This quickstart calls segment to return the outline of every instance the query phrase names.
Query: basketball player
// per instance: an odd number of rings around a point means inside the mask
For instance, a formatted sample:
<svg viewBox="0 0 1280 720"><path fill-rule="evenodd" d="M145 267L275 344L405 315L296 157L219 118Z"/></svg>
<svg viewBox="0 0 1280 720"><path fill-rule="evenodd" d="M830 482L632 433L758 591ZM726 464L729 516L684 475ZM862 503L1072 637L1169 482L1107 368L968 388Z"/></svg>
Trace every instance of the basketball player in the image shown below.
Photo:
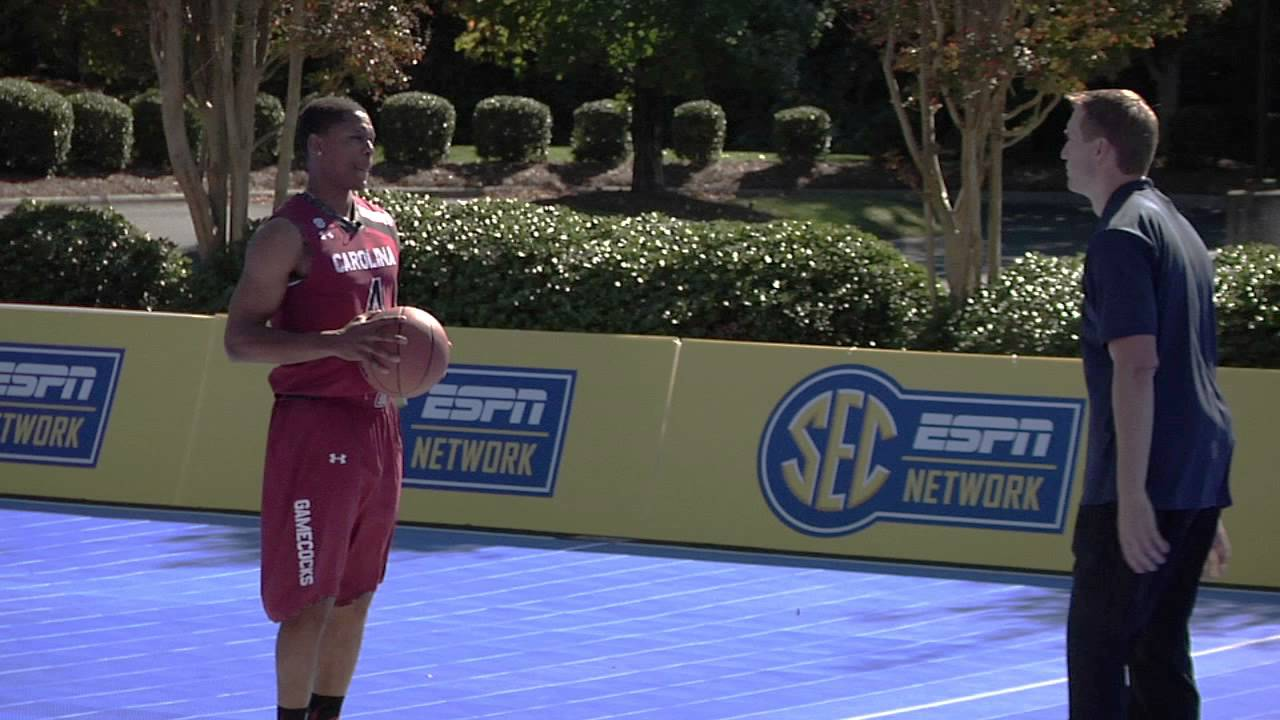
<svg viewBox="0 0 1280 720"><path fill-rule="evenodd" d="M1231 548L1219 515L1231 502L1228 479L1234 444L1231 416L1216 381L1217 354L1212 261L1201 236L1146 176L1157 147L1158 119L1140 96L1128 90L1096 90L1068 96L1074 107L1062 152L1069 189L1088 198L1100 221L1088 244L1085 262L1082 355L1091 414L1084 490L1073 539L1075 561L1066 639L1071 720L1191 720L1199 717L1200 702L1190 655L1189 625L1201 575L1224 571Z"/></svg>
<svg viewBox="0 0 1280 720"><path fill-rule="evenodd" d="M277 364L268 377L276 397L268 434L261 510L261 593L267 616L279 624L276 646L277 720L336 720L356 666L370 600L383 577L398 508L402 446L395 402L373 392L357 364L364 360L381 373L390 370L403 336L396 335L396 320L365 321L365 313L396 305L399 248L393 219L354 192L365 186L372 163L375 134L368 114L355 101L328 96L310 102L299 115L299 140L304 143L308 178L306 191L290 198L250 239L243 272L231 300L224 341L230 359Z"/></svg>

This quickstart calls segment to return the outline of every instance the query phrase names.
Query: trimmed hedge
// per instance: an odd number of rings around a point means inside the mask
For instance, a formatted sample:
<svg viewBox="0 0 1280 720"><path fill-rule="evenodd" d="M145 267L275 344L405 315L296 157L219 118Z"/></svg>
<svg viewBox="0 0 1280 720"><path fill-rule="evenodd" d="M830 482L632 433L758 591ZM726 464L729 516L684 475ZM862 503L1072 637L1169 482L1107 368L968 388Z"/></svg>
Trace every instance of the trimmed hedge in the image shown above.
<svg viewBox="0 0 1280 720"><path fill-rule="evenodd" d="M1078 357L1080 353L1078 334L1081 320L1083 257L1053 257L1030 252L1003 270L997 283L977 291L949 321L947 349L962 352ZM1280 248L1272 245L1258 244L1226 247L1215 253L1215 290L1220 366L1280 368Z"/></svg>
<svg viewBox="0 0 1280 720"><path fill-rule="evenodd" d="M162 104L159 90L154 88L138 95L129 101L134 121L134 164L149 168L168 169L170 165L162 118ZM198 156L200 151L201 121L192 103L187 103L184 108L185 122L189 141L194 155Z"/></svg>
<svg viewBox="0 0 1280 720"><path fill-rule="evenodd" d="M1230 366L1280 368L1280 247L1263 244L1224 247L1218 254L1216 260L1215 306L1218 316L1220 364Z"/></svg>
<svg viewBox="0 0 1280 720"><path fill-rule="evenodd" d="M978 289L947 323L951 349L960 352L1074 357L1079 355L1080 312L1083 300L1082 278L1083 256L1050 256L1034 252L1026 254L1001 271L996 283Z"/></svg>
<svg viewBox="0 0 1280 720"><path fill-rule="evenodd" d="M550 107L529 97L497 95L486 98L478 103L474 111L472 123L472 133L477 154L483 158L511 162L542 162L546 159L552 136L552 118Z"/></svg>
<svg viewBox="0 0 1280 720"><path fill-rule="evenodd" d="M75 119L71 104L55 91L25 80L14 78L0 79L0 167L40 175L49 175L65 163L69 156Z"/></svg>
<svg viewBox="0 0 1280 720"><path fill-rule="evenodd" d="M279 135L285 121L285 110L279 99L268 93L260 93L256 96L254 111L254 125L255 143L251 162L254 168L261 168L274 164L278 158Z"/></svg>
<svg viewBox="0 0 1280 720"><path fill-rule="evenodd" d="M773 143L775 151L784 162L813 163L827 155L830 150L832 135L832 122L828 112L813 106L800 106L778 111L773 117Z"/></svg>
<svg viewBox="0 0 1280 720"><path fill-rule="evenodd" d="M0 277L0 296L9 301L62 305L153 310L184 306L187 300L190 264L168 240L153 238L139 231L116 211L71 205L25 202L0 219L0 265L7 269Z"/></svg>
<svg viewBox="0 0 1280 720"><path fill-rule="evenodd" d="M723 152L726 133L726 119L724 109L715 102L708 100L688 101L677 106L673 113L671 132L672 148L678 156L698 167L705 167L719 160Z"/></svg>
<svg viewBox="0 0 1280 720"><path fill-rule="evenodd" d="M70 161L78 166L107 171L118 171L127 167L132 156L134 140L132 112L127 104L117 99L98 92L86 91L67 96L74 113L74 127L70 152Z"/></svg>
<svg viewBox="0 0 1280 720"><path fill-rule="evenodd" d="M387 160L412 167L431 167L448 157L456 127L456 110L448 100L434 94L410 91L393 95L387 98L379 111L378 136Z"/></svg>
<svg viewBox="0 0 1280 720"><path fill-rule="evenodd" d="M375 199L397 218L402 244L400 296L403 302L428 307L447 324L499 328L672 335L690 337L877 347L907 347L925 321L928 293L924 269L906 260L890 245L850 227L788 221L754 224L727 222L687 222L654 213L634 218L593 217L561 208L536 206L512 200L440 201L404 193L382 192Z"/></svg>
<svg viewBox="0 0 1280 720"><path fill-rule="evenodd" d="M381 191L370 195L397 218L402 240L400 295L403 303L431 308L447 325L651 335L808 344L1071 357L1079 356L1082 256L1056 257L1030 252L1003 270L997 283L979 290L960 308L932 307L925 272L889 245L851 227L789 221L764 223L688 222L653 213L633 218L586 215L562 208L505 200L447 202L407 192ZM27 202L0 220L0 262L9 270L0 281L0 298L21 302L124 308L215 312L224 310L243 261L243 245L194 265L167 241L148 238L114 211ZM1220 359L1223 366L1280 368L1280 248L1268 245L1227 246L1217 255L1215 296L1218 312Z"/></svg>
<svg viewBox="0 0 1280 720"><path fill-rule="evenodd" d="M632 152L632 141L630 133L631 109L625 102L608 99L583 103L573 113L572 151L575 162L597 163L613 167L625 161Z"/></svg>

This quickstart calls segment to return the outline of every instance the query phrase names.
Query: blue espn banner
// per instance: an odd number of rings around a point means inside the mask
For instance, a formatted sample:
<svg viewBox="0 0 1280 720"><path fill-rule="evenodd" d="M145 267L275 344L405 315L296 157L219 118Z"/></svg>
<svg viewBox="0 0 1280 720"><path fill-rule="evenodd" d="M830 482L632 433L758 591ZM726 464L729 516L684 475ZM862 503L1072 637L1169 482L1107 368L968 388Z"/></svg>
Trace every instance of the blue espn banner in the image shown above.
<svg viewBox="0 0 1280 720"><path fill-rule="evenodd" d="M99 348L16 344L0 343L0 461L20 462L93 467L97 464L122 368L124 350Z"/></svg>
<svg viewBox="0 0 1280 720"><path fill-rule="evenodd" d="M553 496L572 408L576 374L574 370L477 365L452 365L443 379L426 394L410 400L400 413L405 449L404 486L409 487Z"/></svg>

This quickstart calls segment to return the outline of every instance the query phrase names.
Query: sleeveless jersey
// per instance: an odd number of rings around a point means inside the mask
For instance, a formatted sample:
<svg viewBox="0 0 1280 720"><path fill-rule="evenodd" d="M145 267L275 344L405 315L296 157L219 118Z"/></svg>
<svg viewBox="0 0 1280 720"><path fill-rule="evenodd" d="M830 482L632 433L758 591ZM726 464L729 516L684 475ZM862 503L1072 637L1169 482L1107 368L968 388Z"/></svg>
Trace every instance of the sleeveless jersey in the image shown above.
<svg viewBox="0 0 1280 720"><path fill-rule="evenodd" d="M280 207L273 216L287 219L298 229L311 260L308 276L290 282L280 307L271 320L272 327L294 332L316 332L339 329L361 313L396 306L399 256L398 236L393 220L387 212L358 196L354 197L355 221L335 216L330 209L300 193ZM361 373L358 363L333 357L278 366L270 372L269 381L275 394L333 397L367 395L374 392Z"/></svg>

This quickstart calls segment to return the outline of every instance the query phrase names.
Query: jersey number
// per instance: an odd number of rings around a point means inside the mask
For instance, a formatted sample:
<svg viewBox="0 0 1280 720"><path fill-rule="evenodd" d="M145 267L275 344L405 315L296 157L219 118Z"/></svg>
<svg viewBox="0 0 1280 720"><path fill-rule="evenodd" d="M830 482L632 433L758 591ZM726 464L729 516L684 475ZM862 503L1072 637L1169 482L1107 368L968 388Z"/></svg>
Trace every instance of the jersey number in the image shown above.
<svg viewBox="0 0 1280 720"><path fill-rule="evenodd" d="M375 276L372 280L369 291L366 310L368 313L385 309L386 305L384 301L383 284L382 278Z"/></svg>

